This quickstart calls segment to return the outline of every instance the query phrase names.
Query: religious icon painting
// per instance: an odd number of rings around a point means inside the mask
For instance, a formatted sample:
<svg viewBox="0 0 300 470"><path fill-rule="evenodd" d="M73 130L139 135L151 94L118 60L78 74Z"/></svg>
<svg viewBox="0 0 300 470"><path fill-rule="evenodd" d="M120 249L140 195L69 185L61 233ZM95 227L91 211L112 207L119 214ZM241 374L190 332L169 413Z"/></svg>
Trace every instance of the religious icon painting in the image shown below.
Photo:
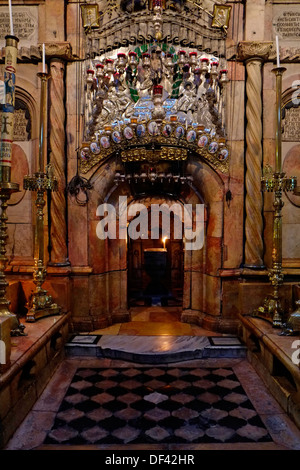
<svg viewBox="0 0 300 470"><path fill-rule="evenodd" d="M169 137L171 135L172 131L172 126L170 124L166 124L163 128L162 133L165 137Z"/></svg>
<svg viewBox="0 0 300 470"><path fill-rule="evenodd" d="M219 152L218 159L221 161L223 161L227 159L228 157L228 153L229 155L228 149L225 148L223 149Z"/></svg>
<svg viewBox="0 0 300 470"><path fill-rule="evenodd" d="M140 125L137 125L136 131L137 137L141 138L145 136L146 130L144 125L142 124L138 124Z"/></svg>
<svg viewBox="0 0 300 470"><path fill-rule="evenodd" d="M90 156L89 155L88 150L82 149L80 153L80 156L83 161L87 161L88 160Z"/></svg>
<svg viewBox="0 0 300 470"><path fill-rule="evenodd" d="M109 137L105 136L102 136L100 140L100 142L104 149L105 147L106 149L110 147L110 142Z"/></svg>
<svg viewBox="0 0 300 470"><path fill-rule="evenodd" d="M125 138L129 140L133 138L134 134L132 128L128 126L124 128L124 134Z"/></svg>
<svg viewBox="0 0 300 470"><path fill-rule="evenodd" d="M215 4L214 7L212 23L212 27L227 29L228 28L231 12L231 6L226 6L223 4Z"/></svg>
<svg viewBox="0 0 300 470"><path fill-rule="evenodd" d="M208 141L208 137L206 135L202 135L199 139L198 142L198 146L201 147L205 147L207 145Z"/></svg>
<svg viewBox="0 0 300 470"><path fill-rule="evenodd" d="M158 136L160 133L158 125L155 121L151 121L148 125L148 131L150 135L154 136Z"/></svg>
<svg viewBox="0 0 300 470"><path fill-rule="evenodd" d="M121 133L118 131L113 131L112 134L112 140L116 143L120 143L121 141Z"/></svg>
<svg viewBox="0 0 300 470"><path fill-rule="evenodd" d="M189 143L191 143L195 141L196 139L196 132L195 130L191 130L189 131L188 132L186 138Z"/></svg>
<svg viewBox="0 0 300 470"><path fill-rule="evenodd" d="M214 154L215 153L217 152L218 148L219 147L218 142L214 141L210 143L208 149L209 152Z"/></svg>
<svg viewBox="0 0 300 470"><path fill-rule="evenodd" d="M100 153L100 149L99 144L98 142L92 142L90 145L90 149L93 154L98 154Z"/></svg>
<svg viewBox="0 0 300 470"><path fill-rule="evenodd" d="M185 132L183 127L182 126L178 126L175 131L175 136L178 140L179 139L183 137Z"/></svg>

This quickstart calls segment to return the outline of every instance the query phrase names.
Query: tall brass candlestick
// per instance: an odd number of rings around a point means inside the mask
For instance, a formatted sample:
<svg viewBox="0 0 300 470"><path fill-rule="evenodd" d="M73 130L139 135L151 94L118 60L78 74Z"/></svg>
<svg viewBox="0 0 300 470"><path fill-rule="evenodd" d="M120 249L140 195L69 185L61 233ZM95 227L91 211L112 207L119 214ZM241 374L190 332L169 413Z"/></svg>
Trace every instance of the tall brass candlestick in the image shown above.
<svg viewBox="0 0 300 470"><path fill-rule="evenodd" d="M272 297L266 300L264 306L259 308L255 313L267 319L271 320L274 328L279 328L283 326L283 317L284 313L279 296L279 291L280 287L283 283L284 275L282 269L282 209L284 205L282 198L282 191L293 191L297 184L297 179L294 177L287 178L282 170L282 141L281 137L282 119L282 78L283 74L286 70L286 68L278 66L271 71L276 74L276 120L275 172L269 167L264 169L264 175L262 179L262 191L274 192L274 203L273 238L272 261L272 267L269 273L269 278L273 287L273 292Z"/></svg>
<svg viewBox="0 0 300 470"><path fill-rule="evenodd" d="M49 76L47 73L43 72L37 75L41 80L40 121L38 167L38 171L33 175L24 176L24 188L37 193L36 202L36 216L35 237L34 258L35 262L34 269L33 278L36 288L31 299L28 303L28 311L26 317L26 321L33 322L40 318L47 316L60 314L60 307L56 304L52 302L52 298L42 286L46 278L47 272L45 265L44 254L44 208L46 203L44 198L45 192L57 190L57 181L53 175L51 166L47 165L45 173L45 145L46 141L45 137L47 110L47 83Z"/></svg>
<svg viewBox="0 0 300 470"><path fill-rule="evenodd" d="M11 35L6 36L4 82L5 102L2 106L1 128L0 167L0 199L1 203L0 226L0 316L7 316L11 318L11 336L23 335L25 327L19 323L17 316L10 311L10 301L7 299L6 294L8 283L5 276L5 270L8 260L6 256L7 226L8 217L7 212L8 202L12 193L19 191L19 184L11 182L11 169L12 147L14 127L15 88L15 86L18 38Z"/></svg>
<svg viewBox="0 0 300 470"><path fill-rule="evenodd" d="M282 75L287 70L283 67L276 67L273 71L276 76L276 132L275 165L275 172L274 176L275 188L274 208L273 235L272 268L269 274L269 278L274 289L273 292L273 327L282 327L283 311L279 297L279 287L282 285L284 277L282 270L282 214L281 212L284 205L282 198L282 183L285 175L282 172L282 141L281 137L282 115L281 105L282 85Z"/></svg>

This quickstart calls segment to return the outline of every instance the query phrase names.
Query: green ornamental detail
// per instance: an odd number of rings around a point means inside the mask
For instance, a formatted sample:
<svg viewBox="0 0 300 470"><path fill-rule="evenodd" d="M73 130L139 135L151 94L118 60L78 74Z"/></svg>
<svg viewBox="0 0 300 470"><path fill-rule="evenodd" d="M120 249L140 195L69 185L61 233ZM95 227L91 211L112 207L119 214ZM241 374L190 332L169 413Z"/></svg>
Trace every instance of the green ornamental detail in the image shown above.
<svg viewBox="0 0 300 470"><path fill-rule="evenodd" d="M130 89L130 94L132 99L136 104L139 99L138 91L134 88L128 88Z"/></svg>

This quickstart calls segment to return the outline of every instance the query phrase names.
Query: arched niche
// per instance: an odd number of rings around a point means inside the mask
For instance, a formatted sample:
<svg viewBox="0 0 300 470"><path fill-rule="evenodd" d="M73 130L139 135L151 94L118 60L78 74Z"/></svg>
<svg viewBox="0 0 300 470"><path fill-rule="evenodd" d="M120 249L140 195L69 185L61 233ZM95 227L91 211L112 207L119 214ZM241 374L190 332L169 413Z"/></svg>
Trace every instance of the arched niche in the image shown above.
<svg viewBox="0 0 300 470"><path fill-rule="evenodd" d="M220 321L221 309L221 281L219 275L219 271L222 265L223 210L224 190L223 179L211 168L206 164L191 158L187 165L187 169L193 176L193 184L184 186L180 195L176 201L166 197L146 197L138 201L144 203L148 209L152 203L158 202L186 204L205 204L205 228L204 245L201 250L184 250L183 277L182 321L194 323L217 329ZM117 230L119 226L118 207L120 197L126 198L128 207L137 201L127 183L116 185L114 181L116 163L114 157L99 167L90 179L93 185L88 206L89 248L89 264L94 272L91 278L92 288L90 312L93 318L93 325L97 326L130 320L130 312L127 295L128 289L128 246L127 239L120 240L107 238L105 240L97 238L97 226L100 220L97 214L97 208L104 203L110 204L115 208L117 216Z"/></svg>

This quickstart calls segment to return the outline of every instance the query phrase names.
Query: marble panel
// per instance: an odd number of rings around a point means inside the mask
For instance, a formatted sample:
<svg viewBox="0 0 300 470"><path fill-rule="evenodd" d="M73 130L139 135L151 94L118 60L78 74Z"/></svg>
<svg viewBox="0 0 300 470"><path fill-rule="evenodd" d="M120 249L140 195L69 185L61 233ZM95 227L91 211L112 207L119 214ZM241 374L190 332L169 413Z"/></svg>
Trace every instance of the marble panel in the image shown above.
<svg viewBox="0 0 300 470"><path fill-rule="evenodd" d="M263 127L264 131L263 138L266 139L273 139L275 135L276 125L275 119L276 117L276 104L275 106L276 101L275 84L273 80L272 81L275 88L268 89L268 87L264 88L263 105ZM266 76L269 72L272 76L274 74L270 71L264 71Z"/></svg>
<svg viewBox="0 0 300 470"><path fill-rule="evenodd" d="M89 297L89 281L88 277L79 276L75 276L72 278L71 305L72 317L85 316L89 315L89 302L87 301Z"/></svg>
<svg viewBox="0 0 300 470"><path fill-rule="evenodd" d="M223 260L223 266L226 268L230 268L239 267L242 261L243 255L243 227L244 201L243 195L233 195L233 197L229 204L225 204L224 211L224 234L223 241L224 245Z"/></svg>
<svg viewBox="0 0 300 470"><path fill-rule="evenodd" d="M190 269L194 271L198 271L203 272L204 264L204 260L206 248L205 249L205 245L201 250L191 250L190 253L190 266L187 259L187 264L186 269Z"/></svg>
<svg viewBox="0 0 300 470"><path fill-rule="evenodd" d="M223 201L214 201L209 204L209 210L207 230L207 236L210 237L220 237L222 236L223 228Z"/></svg>
<svg viewBox="0 0 300 470"><path fill-rule="evenodd" d="M240 195L243 194L244 177L245 163L245 144L244 140L229 141L230 151L230 162L229 179L226 188L230 189L233 195L238 194Z"/></svg>
<svg viewBox="0 0 300 470"><path fill-rule="evenodd" d="M107 282L108 274L101 275L91 275L89 278L89 284L88 297L89 305L93 311L97 310L101 313L107 312L108 308L107 291Z"/></svg>
<svg viewBox="0 0 300 470"><path fill-rule="evenodd" d="M299 28L300 24L299 5L291 3L287 5L285 3L287 2L283 2L278 4L273 5L273 33L275 37L276 33L279 36L280 44L283 47L287 45L287 44L295 46L299 45Z"/></svg>
<svg viewBox="0 0 300 470"><path fill-rule="evenodd" d="M121 276L121 272L115 272L113 273L109 273L108 275L109 295L109 311L112 312L116 311L116 310L120 309L121 303L121 299L125 294L122 290Z"/></svg>
<svg viewBox="0 0 300 470"><path fill-rule="evenodd" d="M88 251L89 259L89 264L93 269L94 273L100 273L108 271L108 256L103 256L108 254L108 240L99 239L96 232L98 221L89 221L89 225L88 230L89 230L88 239L88 243L89 247Z"/></svg>
<svg viewBox="0 0 300 470"><path fill-rule="evenodd" d="M65 40L64 29L64 4L59 0L53 0L50 2L46 2L45 5L41 5L40 8L39 36L41 42L60 42Z"/></svg>
<svg viewBox="0 0 300 470"><path fill-rule="evenodd" d="M260 41L264 40L265 16L265 0L252 0L251 2L247 2L246 6L245 17L246 21L245 22L245 40L251 40Z"/></svg>
<svg viewBox="0 0 300 470"><path fill-rule="evenodd" d="M191 289L190 291L191 278L192 274L191 271L189 271L185 270L184 275L183 295L183 309L187 309L191 307Z"/></svg>
<svg viewBox="0 0 300 470"><path fill-rule="evenodd" d="M211 315L220 315L221 305L221 282L220 278L208 275L205 275L204 279L205 287L205 312Z"/></svg>
<svg viewBox="0 0 300 470"><path fill-rule="evenodd" d="M7 232L8 233L7 252L8 255L13 258L16 257L32 257L33 255L34 243L33 238L33 228L31 224L26 223L21 223L19 224L9 224Z"/></svg>
<svg viewBox="0 0 300 470"><path fill-rule="evenodd" d="M38 6L13 5L13 17L14 35L18 37L19 41L19 47L29 47L33 45L37 45L38 39ZM5 41L4 39L6 35L10 34L10 26L8 5L0 6L0 16L1 34L0 47L5 47Z"/></svg>
<svg viewBox="0 0 300 470"><path fill-rule="evenodd" d="M299 228L299 224L294 224L290 223L288 224L283 224L282 237L282 252L283 258L287 258L292 259L290 258L300 259L300 245Z"/></svg>
<svg viewBox="0 0 300 470"><path fill-rule="evenodd" d="M191 308L195 310L203 311L204 298L203 289L203 280L204 276L203 273L192 272L191 275Z"/></svg>
<svg viewBox="0 0 300 470"><path fill-rule="evenodd" d="M217 275L218 271L221 267L222 249L222 237L214 237L208 236L206 246L207 251L205 265L205 272L213 275Z"/></svg>
<svg viewBox="0 0 300 470"><path fill-rule="evenodd" d="M69 250L69 260L73 266L86 266L88 263L88 245L92 246L88 237L87 214L87 208L80 206L75 203L69 204L68 228Z"/></svg>
<svg viewBox="0 0 300 470"><path fill-rule="evenodd" d="M240 310L239 299L239 281L233 280L228 280L222 279L222 315L227 318L237 318Z"/></svg>
<svg viewBox="0 0 300 470"><path fill-rule="evenodd" d="M241 78L244 74L244 65L234 62L230 62L227 64L231 64L231 69L232 81L228 85L227 91L230 93L227 100L226 105L226 117L227 131L230 141L238 141L244 139L244 127L245 113L244 109L245 91L245 87L243 79ZM236 74L237 78L234 78Z"/></svg>

